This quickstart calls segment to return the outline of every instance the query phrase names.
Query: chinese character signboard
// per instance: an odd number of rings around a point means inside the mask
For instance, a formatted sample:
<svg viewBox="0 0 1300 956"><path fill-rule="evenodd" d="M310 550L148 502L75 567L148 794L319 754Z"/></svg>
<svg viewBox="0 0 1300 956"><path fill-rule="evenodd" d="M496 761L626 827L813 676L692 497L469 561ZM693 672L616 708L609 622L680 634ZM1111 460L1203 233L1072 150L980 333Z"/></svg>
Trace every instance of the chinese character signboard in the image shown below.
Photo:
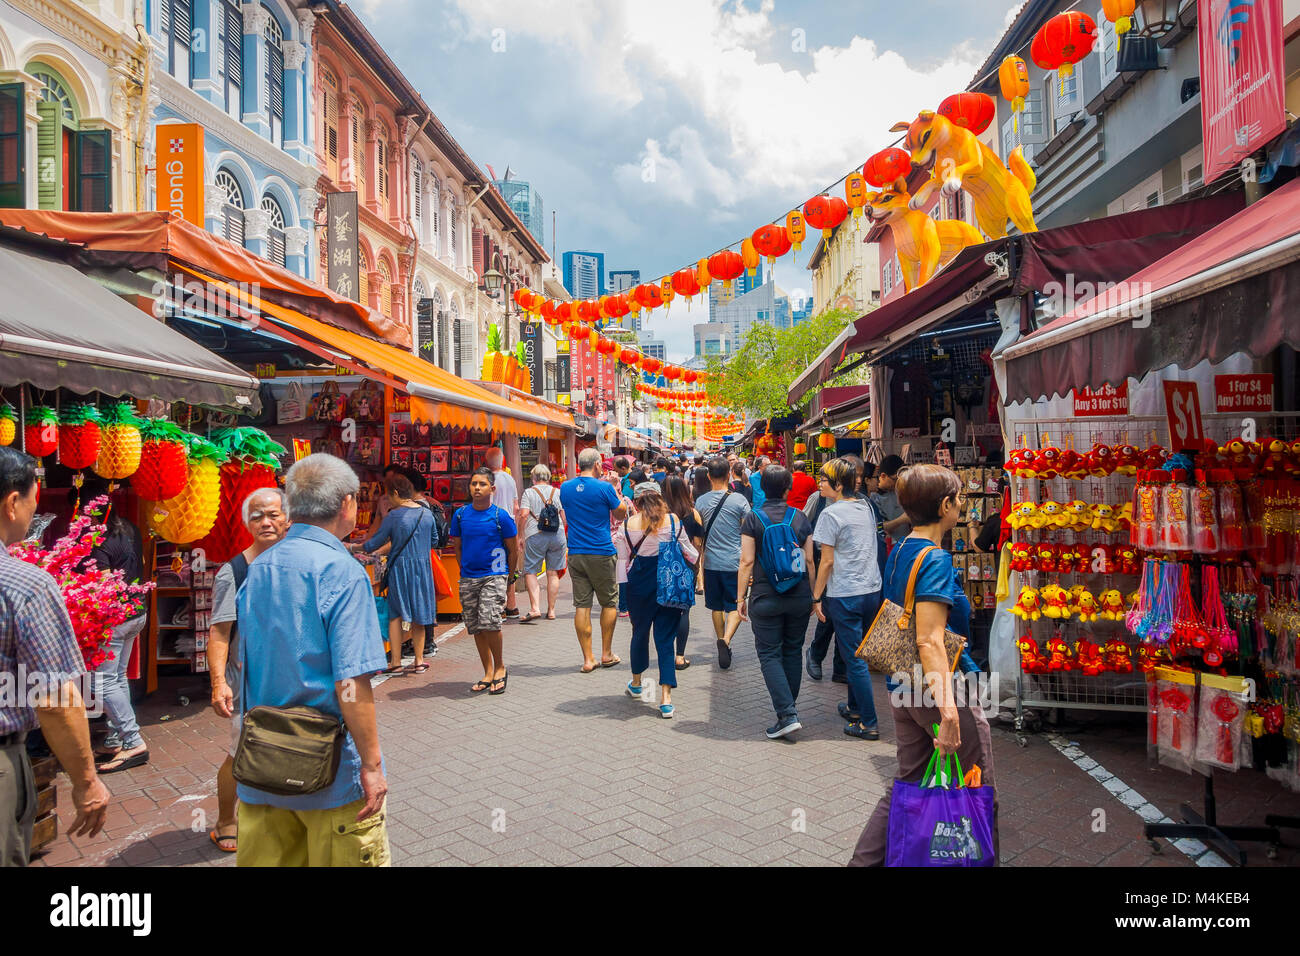
<svg viewBox="0 0 1300 956"><path fill-rule="evenodd" d="M1129 414L1127 380L1117 387L1107 384L1095 390L1086 386L1075 390L1073 400L1073 415L1078 417L1120 416Z"/></svg>
<svg viewBox="0 0 1300 956"><path fill-rule="evenodd" d="M568 339L559 339L557 341L556 380L557 402L567 406L570 402L571 378L571 366L570 343Z"/></svg>
<svg viewBox="0 0 1300 956"><path fill-rule="evenodd" d="M1286 129L1284 102L1285 78L1282 35L1282 0L1198 0L1201 107L1204 145L1203 180L1208 184Z"/></svg>
<svg viewBox="0 0 1300 956"><path fill-rule="evenodd" d="M1271 412L1274 406L1273 399L1273 375L1266 373L1219 375L1214 376L1215 412Z"/></svg>
<svg viewBox="0 0 1300 956"><path fill-rule="evenodd" d="M337 295L359 301L360 290L359 279L359 248L357 192L340 192L328 194L326 203L327 225L327 272L329 288Z"/></svg>
<svg viewBox="0 0 1300 956"><path fill-rule="evenodd" d="M542 326L540 322L523 322L521 329L521 340L525 347L527 366L531 376L531 394L539 396L544 395L544 387L542 361Z"/></svg>
<svg viewBox="0 0 1300 956"><path fill-rule="evenodd" d="M158 209L172 213L200 227L204 226L205 195L204 148L204 128L198 124L169 124L158 124L155 131L157 154L156 187Z"/></svg>

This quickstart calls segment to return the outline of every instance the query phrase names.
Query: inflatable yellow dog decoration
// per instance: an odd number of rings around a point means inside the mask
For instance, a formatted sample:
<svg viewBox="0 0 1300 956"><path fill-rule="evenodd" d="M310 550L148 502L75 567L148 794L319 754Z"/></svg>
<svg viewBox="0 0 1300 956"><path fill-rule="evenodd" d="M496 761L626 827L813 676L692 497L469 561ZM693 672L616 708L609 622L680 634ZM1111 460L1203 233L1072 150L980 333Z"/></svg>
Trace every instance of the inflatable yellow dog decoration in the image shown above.
<svg viewBox="0 0 1300 956"><path fill-rule="evenodd" d="M899 178L892 187L868 194L865 212L872 223L887 223L892 233L906 292L928 282L939 268L953 258L966 246L980 244L983 240L976 228L961 220L934 220L928 215L911 208L911 197L904 179Z"/></svg>
<svg viewBox="0 0 1300 956"><path fill-rule="evenodd" d="M971 132L950 122L945 116L925 109L910 123L900 122L891 127L892 131L907 131L903 147L909 150L914 164L930 170L930 179L911 200L913 209L923 209L931 202L934 190L940 188L950 195L964 189L971 195L980 227L991 240L1005 236L1008 218L1022 232L1037 231L1029 196L1036 184L1036 176L1024 159L1021 148L1017 147L1009 158L1010 170Z"/></svg>

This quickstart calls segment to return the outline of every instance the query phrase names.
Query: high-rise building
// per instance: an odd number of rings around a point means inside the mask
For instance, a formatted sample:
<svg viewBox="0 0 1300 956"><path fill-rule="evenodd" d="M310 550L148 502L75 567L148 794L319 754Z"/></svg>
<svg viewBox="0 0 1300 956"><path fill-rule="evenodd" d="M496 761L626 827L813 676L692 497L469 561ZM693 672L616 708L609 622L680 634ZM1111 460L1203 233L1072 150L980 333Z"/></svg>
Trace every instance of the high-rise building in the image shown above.
<svg viewBox="0 0 1300 956"><path fill-rule="evenodd" d="M742 347L751 328L756 324L767 324L779 329L789 329L793 323L789 297L771 281L717 306L712 311L712 325L723 325L730 330L730 345L733 352Z"/></svg>
<svg viewBox="0 0 1300 956"><path fill-rule="evenodd" d="M501 181L494 180L493 184L539 244L545 245L544 232L544 209L542 197L527 182L510 179Z"/></svg>
<svg viewBox="0 0 1300 956"><path fill-rule="evenodd" d="M576 298L595 298L606 293L604 281L604 253L589 251L568 251L562 254L563 268L563 281L566 289Z"/></svg>
<svg viewBox="0 0 1300 956"><path fill-rule="evenodd" d="M814 301L812 296L805 296L799 308L794 307L795 303L791 303L791 309L790 314L792 326L796 326L812 317Z"/></svg>
<svg viewBox="0 0 1300 956"><path fill-rule="evenodd" d="M641 283L640 270L610 270L607 277L609 294L614 294L624 292Z"/></svg>
<svg viewBox="0 0 1300 956"><path fill-rule="evenodd" d="M639 346L644 355L652 357L662 361L666 361L666 349L664 340L655 339L653 331L646 329L639 334Z"/></svg>
<svg viewBox="0 0 1300 956"><path fill-rule="evenodd" d="M696 357L725 356L734 351L730 348L732 332L731 326L723 323L703 323L694 325L694 336L695 344L694 353Z"/></svg>
<svg viewBox="0 0 1300 956"><path fill-rule="evenodd" d="M715 309L764 285L763 272L763 261L760 259L754 275L750 276L746 272L742 271L741 275L731 282L731 289L726 289L721 281L715 280L710 284L709 293L710 321L717 321Z"/></svg>

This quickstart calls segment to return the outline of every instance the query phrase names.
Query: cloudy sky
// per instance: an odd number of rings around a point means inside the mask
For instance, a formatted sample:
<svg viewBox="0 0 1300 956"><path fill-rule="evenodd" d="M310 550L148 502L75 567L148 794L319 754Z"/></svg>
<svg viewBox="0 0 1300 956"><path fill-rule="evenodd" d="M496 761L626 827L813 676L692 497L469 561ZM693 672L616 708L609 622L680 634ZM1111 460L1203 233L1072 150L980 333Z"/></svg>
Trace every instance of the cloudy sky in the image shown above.
<svg viewBox="0 0 1300 956"><path fill-rule="evenodd" d="M557 213L555 250L585 249L606 252L606 268L638 268L649 281L739 240L837 180L895 137L888 127L964 88L1020 5L1012 0L929 0L846 2L795 0L352 0L355 9L471 157L533 184L546 204L546 248L552 248L551 212ZM653 315L652 327L678 361L693 351L693 323L705 320L704 311L676 306ZM777 260L777 285L796 297L809 290L808 243L798 261Z"/></svg>

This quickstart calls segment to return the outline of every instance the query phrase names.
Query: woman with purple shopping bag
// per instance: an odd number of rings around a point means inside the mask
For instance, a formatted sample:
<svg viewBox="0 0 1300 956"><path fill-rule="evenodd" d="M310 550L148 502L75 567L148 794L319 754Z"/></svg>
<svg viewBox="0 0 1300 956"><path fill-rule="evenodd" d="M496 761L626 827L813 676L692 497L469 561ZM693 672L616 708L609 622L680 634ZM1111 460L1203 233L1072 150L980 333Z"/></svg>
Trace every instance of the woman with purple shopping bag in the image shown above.
<svg viewBox="0 0 1300 956"><path fill-rule="evenodd" d="M896 480L898 500L914 530L892 550L883 577L883 598L905 608L912 590L918 650L926 687L902 688L904 704L893 709L899 769L893 789L877 805L858 842L849 866L907 865L895 834L919 837L924 815L909 805L891 814L892 800L921 801L932 794L916 794L932 781L932 761L941 768L946 757L955 754L960 766L981 785L951 803L967 805L969 813L937 814L926 836L926 845L937 847L940 856L932 859L933 865L989 865L997 859L997 808L989 724L978 703L957 692L944 640L945 629L969 637L970 609L949 555L941 546L944 534L958 524L963 495L961 483L954 471L935 465L916 465L901 471ZM966 839L965 819L980 812L975 805L990 806L991 847L955 860L942 858L943 851ZM928 689L936 706L923 706L922 693ZM964 788L954 788L947 793L962 794ZM972 828L978 830L978 820L971 819Z"/></svg>

